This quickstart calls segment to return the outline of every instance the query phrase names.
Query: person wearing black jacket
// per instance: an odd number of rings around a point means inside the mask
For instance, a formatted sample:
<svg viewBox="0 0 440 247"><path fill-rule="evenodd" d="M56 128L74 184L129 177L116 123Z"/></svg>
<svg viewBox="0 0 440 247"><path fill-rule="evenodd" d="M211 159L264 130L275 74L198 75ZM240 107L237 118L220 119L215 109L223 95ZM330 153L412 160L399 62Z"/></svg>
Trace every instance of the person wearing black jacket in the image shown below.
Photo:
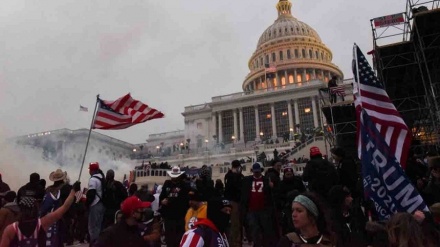
<svg viewBox="0 0 440 247"><path fill-rule="evenodd" d="M21 197L32 197L36 199L37 203L41 203L44 197L45 193L45 188L43 188L40 184L40 175L37 173L32 173L30 176L30 182L20 188L17 193L17 201L21 201Z"/></svg>
<svg viewBox="0 0 440 247"><path fill-rule="evenodd" d="M335 161L336 169L338 173L339 177L339 182L342 186L346 186L351 192L354 192L354 196L360 196L356 190L356 184L358 180L358 177L356 165L353 159L349 157L346 157L345 152L341 147L335 147L330 150L332 157Z"/></svg>
<svg viewBox="0 0 440 247"><path fill-rule="evenodd" d="M241 186L242 180L244 177L242 173L240 161L235 160L231 162L232 167L225 176L224 180L225 184L225 189L224 194L225 198L231 202L232 209L231 212L231 223L230 228L228 234L228 238L231 247L242 247L242 225L240 219L240 210Z"/></svg>
<svg viewBox="0 0 440 247"><path fill-rule="evenodd" d="M181 239L185 231L185 220L184 220L189 204L189 185L183 181L181 176L184 172L178 167L174 166L171 171L167 171L168 176L170 176L171 180L166 180L163 186L159 199L161 205L160 212L164 220L165 228L165 240L168 247L178 247L180 239Z"/></svg>

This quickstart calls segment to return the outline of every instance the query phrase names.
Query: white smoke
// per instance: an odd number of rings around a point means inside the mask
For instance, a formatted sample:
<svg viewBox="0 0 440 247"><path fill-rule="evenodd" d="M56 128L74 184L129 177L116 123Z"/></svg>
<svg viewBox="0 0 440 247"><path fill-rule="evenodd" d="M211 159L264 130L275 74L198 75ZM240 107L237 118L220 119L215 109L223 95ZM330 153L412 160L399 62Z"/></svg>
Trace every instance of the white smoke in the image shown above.
<svg viewBox="0 0 440 247"><path fill-rule="evenodd" d="M34 172L40 174L41 179L45 179L48 187L52 182L49 179L49 174L57 169L61 169L67 173L71 183L78 180L82 159L80 156L84 153L85 145L72 145L64 151L65 156L72 157L75 153L78 157L75 159L65 159L61 160L44 158L43 152L43 148L22 145L18 145L11 141L1 140L1 132L0 134L0 172L5 183L9 184L12 190L17 190L29 181L29 175ZM112 169L115 171L115 179L122 181L125 173L128 176L130 170L134 168L133 162L128 159L120 159L116 160L108 155L96 152L89 149L84 164L81 177L81 186L86 188L90 177L88 170L88 163L99 161L101 169L105 174L107 170Z"/></svg>

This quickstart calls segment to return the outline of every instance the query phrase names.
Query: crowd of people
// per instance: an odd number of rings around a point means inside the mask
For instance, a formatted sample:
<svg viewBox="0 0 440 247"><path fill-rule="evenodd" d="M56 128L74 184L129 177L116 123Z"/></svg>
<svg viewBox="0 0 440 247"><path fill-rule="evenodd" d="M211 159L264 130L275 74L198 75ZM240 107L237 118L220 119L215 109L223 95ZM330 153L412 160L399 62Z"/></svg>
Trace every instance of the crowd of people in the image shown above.
<svg viewBox="0 0 440 247"><path fill-rule="evenodd" d="M167 172L169 179L152 190L145 185L132 184L127 187L114 179L114 171L108 170L105 176L98 162L89 163L89 183L82 191L79 181L71 185L66 172L59 169L48 175L53 184L46 187L46 182L36 173L31 173L29 182L16 192L0 179L0 195L2 199L0 213L0 247L13 246L59 246L70 245L77 241L99 247L140 246L160 247L164 244L169 247L204 247L221 246L242 247L244 242L255 247L328 246L403 246L440 246L439 226L440 222L440 157L435 153L428 153L426 159L411 155L406 170L408 176L430 207L430 212L398 213L386 221L379 221L374 205L363 197L362 180L359 171L359 165L340 148L331 149L332 162L322 155L318 147L312 147L302 176L298 176L290 165L281 160L274 159L269 168L256 161L252 166L252 176L243 176L241 161L232 160L230 169L223 180L213 181L208 167L203 165L197 177L187 175L178 165Z"/></svg>

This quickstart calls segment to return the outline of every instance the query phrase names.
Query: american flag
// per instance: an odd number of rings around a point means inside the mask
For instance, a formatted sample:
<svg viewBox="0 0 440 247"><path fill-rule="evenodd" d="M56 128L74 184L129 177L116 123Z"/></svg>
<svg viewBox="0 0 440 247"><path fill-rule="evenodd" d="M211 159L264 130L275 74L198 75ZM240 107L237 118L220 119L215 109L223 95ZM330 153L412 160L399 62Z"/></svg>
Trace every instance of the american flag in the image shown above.
<svg viewBox="0 0 440 247"><path fill-rule="evenodd" d="M81 111L88 112L88 108L81 105L80 104L80 109L79 110Z"/></svg>
<svg viewBox="0 0 440 247"><path fill-rule="evenodd" d="M403 168L405 168L409 149L411 142L411 133L401 116L393 104L385 90L383 85L375 75L371 67L359 48L355 44L354 49L353 71L355 80L357 83L354 88L355 105L357 114L359 114L361 109L365 110L386 142ZM359 159L361 154L360 135L360 127L358 122L357 135ZM361 119L357 116L358 121Z"/></svg>
<svg viewBox="0 0 440 247"><path fill-rule="evenodd" d="M139 101L132 98L130 94L128 94L114 101L107 101L98 99L99 103L99 107L94 120L93 129L124 129L137 124L145 122L149 120L165 117L163 113Z"/></svg>
<svg viewBox="0 0 440 247"><path fill-rule="evenodd" d="M265 64L265 72L268 73L275 73L277 70L276 66L272 65L272 66L269 64Z"/></svg>
<svg viewBox="0 0 440 247"><path fill-rule="evenodd" d="M345 90L343 86L341 85L339 85L335 87L330 87L330 89L329 89L331 94L335 94L341 96L345 96L346 94L345 95Z"/></svg>

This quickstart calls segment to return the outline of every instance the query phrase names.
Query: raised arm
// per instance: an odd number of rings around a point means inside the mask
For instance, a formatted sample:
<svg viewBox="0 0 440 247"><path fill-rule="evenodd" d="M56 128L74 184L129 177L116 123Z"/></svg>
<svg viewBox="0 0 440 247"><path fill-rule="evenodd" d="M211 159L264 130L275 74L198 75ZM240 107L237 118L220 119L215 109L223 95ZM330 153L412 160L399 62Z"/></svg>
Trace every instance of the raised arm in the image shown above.
<svg viewBox="0 0 440 247"><path fill-rule="evenodd" d="M44 230L47 231L49 227L61 218L70 208L75 199L75 193L79 191L81 189L80 186L80 182L75 182L71 191L69 195L65 201L63 205L53 212L48 214L45 216L41 218L41 224Z"/></svg>

